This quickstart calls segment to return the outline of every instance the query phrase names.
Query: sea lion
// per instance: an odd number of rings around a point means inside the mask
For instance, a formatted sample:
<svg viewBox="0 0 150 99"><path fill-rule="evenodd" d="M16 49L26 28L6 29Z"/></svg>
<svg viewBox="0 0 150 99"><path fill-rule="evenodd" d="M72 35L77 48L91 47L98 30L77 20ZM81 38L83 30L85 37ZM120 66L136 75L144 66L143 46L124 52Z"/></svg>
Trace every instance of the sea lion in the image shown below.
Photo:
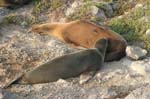
<svg viewBox="0 0 150 99"><path fill-rule="evenodd" d="M0 7L6 7L12 9L20 7L29 3L34 0L0 0Z"/></svg>
<svg viewBox="0 0 150 99"><path fill-rule="evenodd" d="M49 23L37 25L33 25L31 29L31 31L36 32L42 34L47 34L51 36L53 36L65 42L70 44L74 44L75 46L79 46L87 48L93 48L97 40L103 38L107 38L109 39L108 46L106 53L105 61L111 61L118 60L124 56L125 56L125 49L127 45L127 43L125 39L120 35L109 29L98 26L90 22L82 20L75 20L77 21L73 21L66 23L55 23L53 24Z"/></svg>
<svg viewBox="0 0 150 99"><path fill-rule="evenodd" d="M101 39L97 41L95 45L95 48L84 50L77 52L73 53L58 57L30 71L26 73L17 80L16 79L9 83L7 87L11 85L13 83L17 81L17 83L24 84L31 84L44 83L56 81L61 78L64 79L65 79L78 76L79 75L82 73L90 71L93 71L93 77L98 70L99 70L102 65L104 61L105 53L108 43L107 39Z"/></svg>

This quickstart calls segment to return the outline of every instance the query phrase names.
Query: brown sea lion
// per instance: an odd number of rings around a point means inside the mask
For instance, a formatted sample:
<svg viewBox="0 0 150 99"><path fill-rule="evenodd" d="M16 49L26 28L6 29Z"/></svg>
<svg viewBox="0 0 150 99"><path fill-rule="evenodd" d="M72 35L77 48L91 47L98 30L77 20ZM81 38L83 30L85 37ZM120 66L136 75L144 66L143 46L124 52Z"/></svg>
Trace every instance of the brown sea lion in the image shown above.
<svg viewBox="0 0 150 99"><path fill-rule="evenodd" d="M125 56L125 49L127 44L125 39L123 37L116 33L110 30L96 25L87 21L81 20L78 20L74 21L66 23L55 23L53 24L49 23L38 25L34 25L31 29L31 31L36 32L42 34L47 34L53 36L54 36L59 39L67 43L73 44L77 46L81 46L86 48L90 48L94 47L95 44L97 40L103 38L107 38L109 39L108 46L106 53L105 61L109 61L118 60L124 56Z"/></svg>
<svg viewBox="0 0 150 99"><path fill-rule="evenodd" d="M79 75L82 73L89 71L93 71L93 77L98 70L99 70L102 65L104 61L105 53L108 43L107 39L101 39L96 42L95 48L84 50L77 52L69 54L59 57L56 58L34 69L33 70L26 73L20 78L17 81L18 81L17 83L27 84L31 84L44 83L56 81L61 78L64 79L65 79L78 76ZM13 80L9 85L16 81Z"/></svg>

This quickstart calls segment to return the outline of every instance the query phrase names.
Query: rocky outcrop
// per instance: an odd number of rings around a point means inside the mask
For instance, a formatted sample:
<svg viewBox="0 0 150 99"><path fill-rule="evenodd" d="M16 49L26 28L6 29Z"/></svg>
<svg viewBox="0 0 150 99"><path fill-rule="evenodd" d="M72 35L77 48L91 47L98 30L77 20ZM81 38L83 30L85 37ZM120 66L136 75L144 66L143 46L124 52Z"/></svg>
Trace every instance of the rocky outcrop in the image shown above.
<svg viewBox="0 0 150 99"><path fill-rule="evenodd" d="M139 47L133 46L127 46L126 51L127 56L131 58L132 59L137 60L142 59L146 56L147 52L146 50Z"/></svg>
<svg viewBox="0 0 150 99"><path fill-rule="evenodd" d="M13 93L12 93L0 88L0 99L25 99L25 98Z"/></svg>
<svg viewBox="0 0 150 99"><path fill-rule="evenodd" d="M39 3L33 7L34 4L28 5L21 8L15 10L11 10L0 8L0 23L3 23L4 19L9 19L7 25L0 24L0 87L4 87L6 85L19 75L20 73L25 72L50 60L56 57L73 52L79 51L78 50L56 39L55 38L28 32L30 24L38 22L63 22L68 21L67 17L71 15L76 19L85 17L89 20L91 19L97 22L95 23L105 22L112 17L117 13L116 11L121 11L120 7L125 7L121 5L116 1L121 1L123 0L112 0L116 2L114 2L107 2L105 0L95 0L91 1L97 3L88 3L92 0L52 0L54 5L49 6L46 1L51 1L49 0L40 0L45 3ZM91 76L89 72L80 76L68 79L61 79L55 82L51 82L47 83L30 85L13 84L5 90L5 89L0 88L0 99L50 99L149 99L149 89L150 77L150 58L148 55L145 57L146 53L143 49L134 47L135 46L129 46L127 53L128 57L125 57L118 61L109 62L104 64L94 77L90 78ZM149 22L149 17L145 16L137 20L140 22ZM144 36L148 37L149 33L149 28L145 30L142 29ZM148 9L150 6L142 5L137 5L136 8L144 7L144 9ZM122 28L118 27L123 24L114 25L118 29L125 29L124 24ZM121 34L126 37L126 32L132 32L127 30ZM134 6L136 0L130 0ZM118 19L124 18L122 14ZM42 8L42 5L46 3L47 5ZM33 13L33 10L37 11L39 13ZM75 13L81 10L80 14ZM61 3L65 3L62 7ZM81 15L80 17L74 15ZM126 12L125 14L131 14ZM87 78L89 80L86 82ZM122 2L124 3L127 1ZM125 4L128 5L128 3ZM141 44L144 45L144 43Z"/></svg>
<svg viewBox="0 0 150 99"><path fill-rule="evenodd" d="M131 65L128 66L134 71L142 75L146 76L150 71L150 63L147 61L134 61L136 62L132 62Z"/></svg>
<svg viewBox="0 0 150 99"><path fill-rule="evenodd" d="M125 99L150 99L150 85L148 84L149 85L145 85L139 88L138 88L130 93Z"/></svg>

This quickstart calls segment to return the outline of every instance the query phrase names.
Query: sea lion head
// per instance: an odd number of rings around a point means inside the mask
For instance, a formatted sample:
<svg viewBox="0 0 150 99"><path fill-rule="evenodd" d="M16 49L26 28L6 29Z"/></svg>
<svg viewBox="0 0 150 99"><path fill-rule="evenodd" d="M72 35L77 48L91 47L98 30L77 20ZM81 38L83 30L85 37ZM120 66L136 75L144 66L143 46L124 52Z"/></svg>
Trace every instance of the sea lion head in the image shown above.
<svg viewBox="0 0 150 99"><path fill-rule="evenodd" d="M96 47L97 49L103 56L104 58L106 50L108 46L108 39L107 38L103 38L98 40L97 40L95 45L95 49Z"/></svg>
<svg viewBox="0 0 150 99"><path fill-rule="evenodd" d="M30 33L30 31L35 32L36 32L43 35L47 34L51 33L50 34L57 28L57 24L54 24L49 23L45 24L41 24L39 25L37 24L38 25L33 25L29 31Z"/></svg>

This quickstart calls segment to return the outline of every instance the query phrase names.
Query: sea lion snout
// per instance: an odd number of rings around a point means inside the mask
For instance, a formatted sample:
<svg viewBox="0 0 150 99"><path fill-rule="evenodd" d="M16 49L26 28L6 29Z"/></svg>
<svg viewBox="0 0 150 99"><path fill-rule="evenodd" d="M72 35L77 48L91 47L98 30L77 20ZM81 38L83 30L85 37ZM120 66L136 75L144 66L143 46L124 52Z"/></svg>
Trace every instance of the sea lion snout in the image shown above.
<svg viewBox="0 0 150 99"><path fill-rule="evenodd" d="M37 25L33 25L32 28L30 28L28 32L36 32L43 35L44 34L47 34L43 32L45 31L41 30L41 26Z"/></svg>

